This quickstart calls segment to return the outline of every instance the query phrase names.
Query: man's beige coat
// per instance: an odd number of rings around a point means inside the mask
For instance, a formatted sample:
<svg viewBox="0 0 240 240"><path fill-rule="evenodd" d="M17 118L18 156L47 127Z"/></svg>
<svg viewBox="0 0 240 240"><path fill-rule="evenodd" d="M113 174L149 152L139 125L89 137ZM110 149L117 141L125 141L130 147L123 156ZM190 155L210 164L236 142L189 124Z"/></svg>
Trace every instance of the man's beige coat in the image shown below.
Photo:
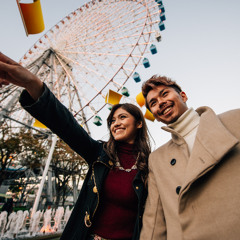
<svg viewBox="0 0 240 240"><path fill-rule="evenodd" d="M182 239L191 240L240 240L240 127L240 109L229 111L217 116L209 107L201 107L196 110L200 116L200 121L193 149L190 157L185 140L178 134L172 130L166 127L162 128L172 133L172 139L152 153L149 160L149 193L146 204L143 220L143 226L140 240L159 240L163 239L174 240Z"/></svg>

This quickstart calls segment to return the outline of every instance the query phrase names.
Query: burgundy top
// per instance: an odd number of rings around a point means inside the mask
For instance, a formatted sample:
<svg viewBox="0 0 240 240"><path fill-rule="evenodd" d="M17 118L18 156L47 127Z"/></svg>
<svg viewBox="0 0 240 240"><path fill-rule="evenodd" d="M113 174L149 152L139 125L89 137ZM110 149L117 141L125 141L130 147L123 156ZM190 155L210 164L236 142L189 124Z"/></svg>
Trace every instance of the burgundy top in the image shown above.
<svg viewBox="0 0 240 240"><path fill-rule="evenodd" d="M107 177L103 186L100 204L96 213L95 217L93 221L92 232L104 238L116 240L117 239L126 240L132 237L136 220L137 214L138 203L137 196L134 191L132 184L134 178L137 172L137 169L133 170L129 172L124 171L117 168L113 168L109 173ZM118 148L118 155L121 166L126 169L130 169L136 161L136 156L134 156L132 152L133 148L132 144L123 143L119 143Z"/></svg>

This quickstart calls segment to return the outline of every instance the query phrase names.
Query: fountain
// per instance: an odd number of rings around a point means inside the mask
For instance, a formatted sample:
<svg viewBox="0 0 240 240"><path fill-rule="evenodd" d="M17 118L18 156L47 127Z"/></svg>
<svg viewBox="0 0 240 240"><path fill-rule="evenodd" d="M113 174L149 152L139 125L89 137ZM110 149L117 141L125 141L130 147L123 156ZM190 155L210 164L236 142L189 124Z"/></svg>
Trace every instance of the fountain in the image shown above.
<svg viewBox="0 0 240 240"><path fill-rule="evenodd" d="M29 215L29 211L25 210L25 211L20 210L16 212L12 212L9 216L6 211L1 212L0 217L0 240L32 239L36 238L37 239L50 239L54 236L59 237L61 234L70 216L71 212L68 206L64 211L64 207L59 207L56 209L48 209L44 211L37 210L30 219Z"/></svg>
<svg viewBox="0 0 240 240"><path fill-rule="evenodd" d="M44 214L43 217L43 225L40 231L41 232L43 233L48 232L52 232L51 221L51 211L52 213L51 209L47 209Z"/></svg>
<svg viewBox="0 0 240 240"><path fill-rule="evenodd" d="M1 234L0 237L1 235L1 239L4 233L5 228L7 223L7 211L3 211L2 213L1 211L0 218L0 222Z"/></svg>

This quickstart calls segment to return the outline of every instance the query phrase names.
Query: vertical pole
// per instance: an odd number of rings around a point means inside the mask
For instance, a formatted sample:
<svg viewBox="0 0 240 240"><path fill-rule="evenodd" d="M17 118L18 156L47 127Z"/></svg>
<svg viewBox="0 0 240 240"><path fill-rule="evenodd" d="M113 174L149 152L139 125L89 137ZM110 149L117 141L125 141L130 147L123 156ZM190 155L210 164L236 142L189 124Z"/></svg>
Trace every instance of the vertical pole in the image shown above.
<svg viewBox="0 0 240 240"><path fill-rule="evenodd" d="M78 188L77 184L76 177L75 175L72 176L73 188L73 199L74 205L76 203L78 196L78 191L77 186Z"/></svg>
<svg viewBox="0 0 240 240"><path fill-rule="evenodd" d="M52 170L50 166L48 173L48 180L47 195L47 201L50 203L52 203L53 199L53 195L52 190L53 186L52 188Z"/></svg>
<svg viewBox="0 0 240 240"><path fill-rule="evenodd" d="M48 157L46 161L44 170L42 178L40 184L35 201L33 207L31 215L31 218L34 215L38 207L43 188L46 177L49 167L52 157L56 144L57 140L57 135L53 134L52 137L52 142L51 147L49 152Z"/></svg>

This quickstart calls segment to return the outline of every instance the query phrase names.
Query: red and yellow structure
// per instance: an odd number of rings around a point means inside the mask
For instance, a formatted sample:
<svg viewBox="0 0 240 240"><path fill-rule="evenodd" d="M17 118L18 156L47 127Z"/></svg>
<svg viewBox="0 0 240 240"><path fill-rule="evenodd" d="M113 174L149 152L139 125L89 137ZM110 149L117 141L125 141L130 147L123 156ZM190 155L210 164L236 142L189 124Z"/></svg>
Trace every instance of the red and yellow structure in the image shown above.
<svg viewBox="0 0 240 240"><path fill-rule="evenodd" d="M42 11L40 0L33 0L33 2L32 3L28 3L24 2L21 0L16 0L18 5L19 11L21 16L25 31L27 36L30 34L37 34L41 32L45 29L44 21Z"/></svg>

